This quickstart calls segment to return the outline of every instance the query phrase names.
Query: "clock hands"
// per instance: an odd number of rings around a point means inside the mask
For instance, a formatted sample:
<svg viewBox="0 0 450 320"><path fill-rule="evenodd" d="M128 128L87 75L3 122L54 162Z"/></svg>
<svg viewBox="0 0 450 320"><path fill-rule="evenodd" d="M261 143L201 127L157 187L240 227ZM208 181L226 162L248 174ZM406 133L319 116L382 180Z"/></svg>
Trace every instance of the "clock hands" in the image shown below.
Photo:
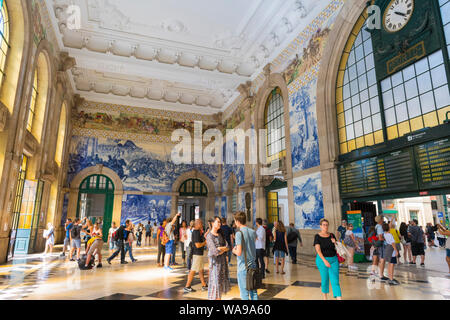
<svg viewBox="0 0 450 320"><path fill-rule="evenodd" d="M401 12L395 11L394 13L401 16L406 17L406 14Z"/></svg>

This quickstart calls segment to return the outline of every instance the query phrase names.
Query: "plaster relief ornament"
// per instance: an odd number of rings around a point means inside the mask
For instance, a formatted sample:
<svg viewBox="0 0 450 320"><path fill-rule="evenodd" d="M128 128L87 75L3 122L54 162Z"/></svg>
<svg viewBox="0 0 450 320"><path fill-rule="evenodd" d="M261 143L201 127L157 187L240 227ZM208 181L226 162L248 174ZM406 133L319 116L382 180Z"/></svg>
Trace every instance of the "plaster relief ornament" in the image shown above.
<svg viewBox="0 0 450 320"><path fill-rule="evenodd" d="M99 22L100 27L108 29L118 30L123 31L128 31L130 28L130 19L123 14L118 8L114 0L88 0L88 9L89 17L91 20Z"/></svg>
<svg viewBox="0 0 450 320"><path fill-rule="evenodd" d="M161 28L166 31L168 32L179 33L185 33L189 30L187 28L181 21L177 20L166 20L161 23Z"/></svg>

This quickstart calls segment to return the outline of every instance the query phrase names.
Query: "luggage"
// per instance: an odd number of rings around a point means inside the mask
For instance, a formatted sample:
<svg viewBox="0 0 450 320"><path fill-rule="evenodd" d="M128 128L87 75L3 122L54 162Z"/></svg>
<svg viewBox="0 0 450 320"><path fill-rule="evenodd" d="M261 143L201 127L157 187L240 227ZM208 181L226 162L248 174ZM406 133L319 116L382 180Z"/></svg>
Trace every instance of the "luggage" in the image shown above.
<svg viewBox="0 0 450 320"><path fill-rule="evenodd" d="M87 255L85 254L83 254L80 258L79 262L78 260L78 265L80 269L84 269L85 263L86 263ZM95 265L95 258L93 257L92 256L88 266L88 269L92 269Z"/></svg>

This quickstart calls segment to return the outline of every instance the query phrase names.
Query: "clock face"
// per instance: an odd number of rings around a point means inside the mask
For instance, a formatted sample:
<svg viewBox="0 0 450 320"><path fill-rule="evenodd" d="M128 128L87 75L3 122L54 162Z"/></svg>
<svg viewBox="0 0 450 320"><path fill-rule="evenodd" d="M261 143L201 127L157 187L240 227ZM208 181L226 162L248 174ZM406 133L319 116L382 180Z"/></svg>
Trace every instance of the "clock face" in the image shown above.
<svg viewBox="0 0 450 320"><path fill-rule="evenodd" d="M389 32L396 32L402 29L408 23L411 18L413 14L414 8L414 0L392 0L387 7L385 12L383 21L385 30Z"/></svg>

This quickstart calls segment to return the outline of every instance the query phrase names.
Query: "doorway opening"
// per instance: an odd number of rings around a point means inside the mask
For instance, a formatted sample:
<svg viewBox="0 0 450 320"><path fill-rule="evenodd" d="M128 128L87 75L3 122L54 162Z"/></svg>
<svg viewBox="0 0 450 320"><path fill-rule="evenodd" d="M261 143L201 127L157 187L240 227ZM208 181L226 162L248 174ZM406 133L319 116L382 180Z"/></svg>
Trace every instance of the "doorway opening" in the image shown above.
<svg viewBox="0 0 450 320"><path fill-rule="evenodd" d="M208 194L208 190L205 184L201 180L197 179L189 179L182 183L179 189L178 208L178 212L181 212L180 222L185 221L189 225L190 221L197 219L202 219L204 223L206 209L206 202Z"/></svg>
<svg viewBox="0 0 450 320"><path fill-rule="evenodd" d="M270 185L265 188L267 203L267 220L269 225L273 225L274 222L282 220L285 226L289 225L289 208L288 195L287 182L279 179L274 179Z"/></svg>
<svg viewBox="0 0 450 320"><path fill-rule="evenodd" d="M41 206L42 194L44 182L39 180L26 180L28 161L28 157L24 155L22 159L21 167L20 167L16 192L14 204L13 221L10 237L8 256L8 260L18 253L18 255L32 253L34 249L36 240L39 221L39 214Z"/></svg>
<svg viewBox="0 0 450 320"><path fill-rule="evenodd" d="M101 225L103 233L103 239L106 243L110 226L111 227L113 211L114 197L114 185L111 179L104 175L91 175L83 180L81 184L80 184L77 211L77 218L83 219L88 218L94 223L98 222Z"/></svg>

